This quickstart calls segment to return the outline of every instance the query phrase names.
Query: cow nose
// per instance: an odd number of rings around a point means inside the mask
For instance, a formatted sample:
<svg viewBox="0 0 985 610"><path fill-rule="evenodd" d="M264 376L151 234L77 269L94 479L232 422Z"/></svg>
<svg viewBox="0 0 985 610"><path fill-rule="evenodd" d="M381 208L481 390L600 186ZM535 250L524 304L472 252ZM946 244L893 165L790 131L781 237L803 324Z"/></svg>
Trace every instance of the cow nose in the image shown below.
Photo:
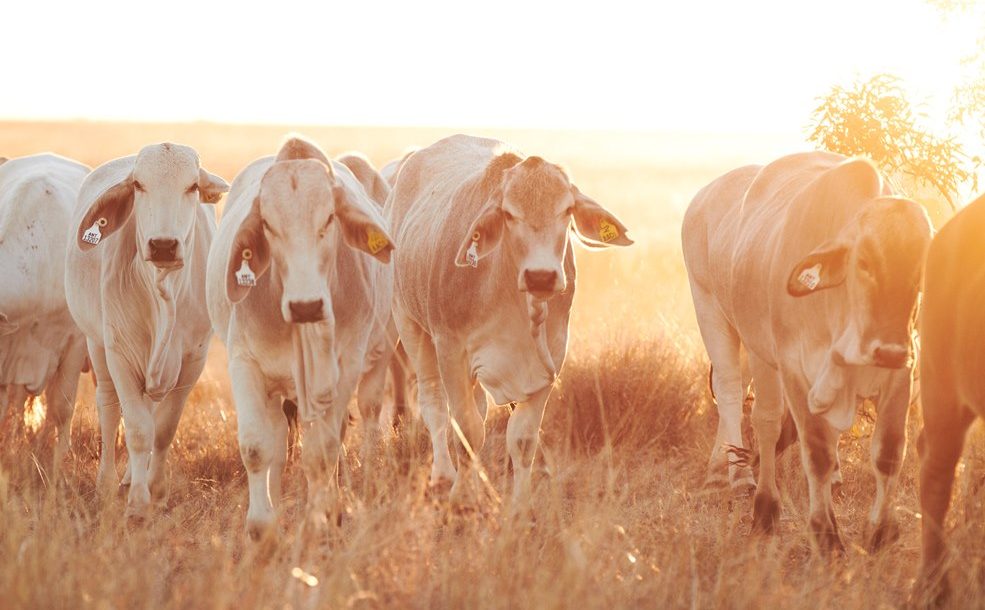
<svg viewBox="0 0 985 610"><path fill-rule="evenodd" d="M291 301L289 305L293 323L310 323L320 321L324 319L323 304L323 299L303 301Z"/></svg>
<svg viewBox="0 0 985 610"><path fill-rule="evenodd" d="M524 270L524 281L528 290L532 292L554 292L558 276L557 272L553 270Z"/></svg>
<svg viewBox="0 0 985 610"><path fill-rule="evenodd" d="M909 352L904 346L881 346L876 349L874 355L874 362L877 367L896 369L902 368L907 364L909 357Z"/></svg>
<svg viewBox="0 0 985 610"><path fill-rule="evenodd" d="M148 243L149 247L150 259L153 262L173 262L176 260L178 240L173 238L151 238Z"/></svg>

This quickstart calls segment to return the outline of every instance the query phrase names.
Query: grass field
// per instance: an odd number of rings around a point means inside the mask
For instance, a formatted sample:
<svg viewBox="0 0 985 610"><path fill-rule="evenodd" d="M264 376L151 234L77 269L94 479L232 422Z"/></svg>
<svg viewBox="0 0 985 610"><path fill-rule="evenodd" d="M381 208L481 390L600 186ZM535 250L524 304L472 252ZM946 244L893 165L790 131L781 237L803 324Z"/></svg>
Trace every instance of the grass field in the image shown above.
<svg viewBox="0 0 985 610"><path fill-rule="evenodd" d="M100 500L94 488L99 443L91 383L83 380L73 432L73 451L58 485L48 477L51 447L39 441L35 412L26 413L27 431L14 436L10 417L0 432L0 608L379 608L796 607L878 608L903 605L919 565L919 515L913 442L907 454L896 508L903 530L900 541L876 556L863 551L865 517L875 489L867 457L871 424L865 423L842 440L843 489L835 507L849 551L834 559L814 553L806 531L806 486L796 450L782 459L783 519L777 537L750 536L750 501L702 485L717 418L705 388L707 365L695 325L679 247L680 218L693 192L723 171L792 150L780 139L703 136L468 130L499 137L568 167L579 187L618 214L638 244L616 252L576 251L579 273L569 356L545 419L544 437L555 463L553 477L539 481L532 498L532 519L514 517L510 507L504 410L491 412L481 462L493 485L476 512L453 513L426 489L431 450L421 425L411 421L367 463L350 450L343 471L346 515L340 528L314 526L302 513L303 478L297 461L289 464L285 482L288 499L277 544L256 545L245 541L246 479L236 443L236 420L221 345L215 343L208 368L190 398L172 453L171 497L147 525L129 529L123 520L123 497ZM95 165L164 138L197 147L205 166L229 180L253 158L272 153L288 129L256 126L78 123L0 123L0 155L15 156L49 150ZM985 537L982 484L985 464L981 432L976 428L960 473L951 519L956 607L985 606ZM333 154L359 149L380 166L412 145L425 145L454 131L433 129L297 128ZM357 424L348 445L359 448ZM918 415L909 426L914 440Z"/></svg>

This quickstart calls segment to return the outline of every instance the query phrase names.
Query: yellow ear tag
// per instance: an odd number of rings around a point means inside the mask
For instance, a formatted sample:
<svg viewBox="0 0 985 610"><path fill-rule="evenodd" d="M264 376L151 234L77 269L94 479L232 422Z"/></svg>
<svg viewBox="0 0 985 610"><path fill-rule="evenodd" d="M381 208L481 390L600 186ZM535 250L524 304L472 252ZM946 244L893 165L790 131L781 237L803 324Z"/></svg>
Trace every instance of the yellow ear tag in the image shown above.
<svg viewBox="0 0 985 610"><path fill-rule="evenodd" d="M370 252L375 255L387 246L389 242L386 236L381 232L374 229L369 229L367 232L367 246Z"/></svg>
<svg viewBox="0 0 985 610"><path fill-rule="evenodd" d="M602 218L599 224L599 237L602 242L608 243L619 237L619 231L615 225Z"/></svg>

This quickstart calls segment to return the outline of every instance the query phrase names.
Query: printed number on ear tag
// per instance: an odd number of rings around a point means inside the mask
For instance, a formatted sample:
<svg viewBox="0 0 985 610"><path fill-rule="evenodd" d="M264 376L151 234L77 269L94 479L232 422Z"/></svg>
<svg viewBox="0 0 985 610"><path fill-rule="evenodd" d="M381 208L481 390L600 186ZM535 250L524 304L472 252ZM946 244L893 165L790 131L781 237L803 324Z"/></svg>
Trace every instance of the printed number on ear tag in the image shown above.
<svg viewBox="0 0 985 610"><path fill-rule="evenodd" d="M250 267L246 259L244 258L239 269L235 274L238 286L252 287L256 285L256 276Z"/></svg>
<svg viewBox="0 0 985 610"><path fill-rule="evenodd" d="M96 246L101 240L102 235L101 234L100 227L106 226L107 222L105 218L99 218L92 226L85 231L82 237L82 241Z"/></svg>
<svg viewBox="0 0 985 610"><path fill-rule="evenodd" d="M384 233L371 229L367 231L367 246L371 254L376 254L386 247L390 243Z"/></svg>
<svg viewBox="0 0 985 610"><path fill-rule="evenodd" d="M599 229L599 236L602 242L608 243L615 239L619 236L619 232L616 226L603 218L600 220Z"/></svg>
<svg viewBox="0 0 985 610"><path fill-rule="evenodd" d="M479 259L477 251L477 241L473 240L467 250L466 255L466 261L468 265L474 268L477 268Z"/></svg>
<svg viewBox="0 0 985 610"><path fill-rule="evenodd" d="M820 263L812 267L803 270L798 277L798 281L809 290L813 291L820 283L820 277L821 265Z"/></svg>

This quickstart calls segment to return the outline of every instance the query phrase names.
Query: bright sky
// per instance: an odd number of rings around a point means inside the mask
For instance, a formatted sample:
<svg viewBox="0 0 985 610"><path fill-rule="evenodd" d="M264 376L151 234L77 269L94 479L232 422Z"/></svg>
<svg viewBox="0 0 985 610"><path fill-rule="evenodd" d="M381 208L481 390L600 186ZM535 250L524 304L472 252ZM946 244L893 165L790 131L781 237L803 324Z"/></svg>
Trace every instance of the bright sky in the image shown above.
<svg viewBox="0 0 985 610"><path fill-rule="evenodd" d="M21 0L4 4L0 35L5 50L0 89L0 117L347 124L646 129L701 131L801 133L816 101L832 84L886 70L904 77L918 93L944 103L957 76L958 61L977 37L970 19L944 20L921 0L780 0L539 2L535 0L407 0L391 3L276 0L225 2L173 0L64 2Z"/></svg>

